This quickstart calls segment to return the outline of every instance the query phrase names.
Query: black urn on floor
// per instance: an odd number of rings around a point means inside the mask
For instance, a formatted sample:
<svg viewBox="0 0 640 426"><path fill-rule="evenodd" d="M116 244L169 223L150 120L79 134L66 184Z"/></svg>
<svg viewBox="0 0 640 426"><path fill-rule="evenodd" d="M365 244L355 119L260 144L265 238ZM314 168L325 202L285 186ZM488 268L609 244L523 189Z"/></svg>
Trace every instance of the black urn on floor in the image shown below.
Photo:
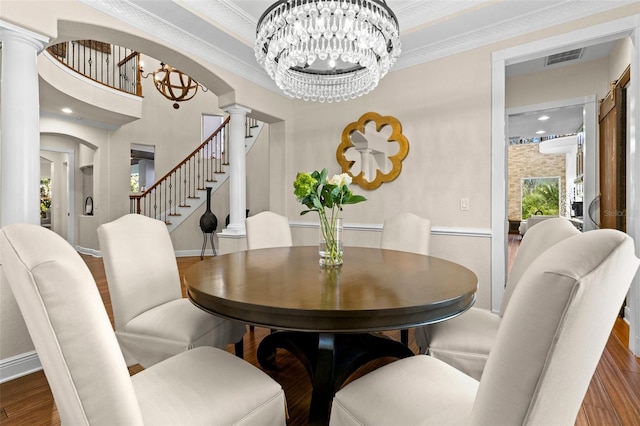
<svg viewBox="0 0 640 426"><path fill-rule="evenodd" d="M207 238L207 234L209 234L214 255L215 255L215 246L213 240L213 234L217 227L217 217L212 213L211 208L211 194L212 188L207 186L206 191L207 189L206 212L200 217L200 227L203 233L204 239L201 254L201 260L204 256L204 253L206 248Z"/></svg>
<svg viewBox="0 0 640 426"><path fill-rule="evenodd" d="M200 227L203 233L213 233L217 228L217 217L212 213L211 208L211 194L212 188L207 186L206 190L207 190L206 210L204 214L200 217Z"/></svg>

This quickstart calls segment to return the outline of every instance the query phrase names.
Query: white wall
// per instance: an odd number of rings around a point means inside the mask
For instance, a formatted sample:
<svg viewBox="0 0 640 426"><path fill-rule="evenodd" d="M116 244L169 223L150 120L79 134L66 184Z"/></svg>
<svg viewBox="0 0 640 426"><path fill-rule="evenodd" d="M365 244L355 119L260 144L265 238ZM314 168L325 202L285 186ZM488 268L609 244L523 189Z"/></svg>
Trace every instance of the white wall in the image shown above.
<svg viewBox="0 0 640 426"><path fill-rule="evenodd" d="M292 184L297 172L327 168L330 174L341 172L336 160L336 152L344 128L368 111L397 118L409 143L409 151L397 179L369 192L353 185L353 191L366 197L367 202L345 206L342 216L345 221L345 245L379 245L379 229L385 218L407 211L431 219L433 227L445 231L433 239L433 253L472 268L479 277L480 287L476 306L490 307L489 266L490 262L489 237L474 235L476 229L490 229L490 180L491 176L490 125L491 98L489 50L478 49L425 64L393 72L386 76L370 95L344 103L322 104L294 101L286 163L286 213L292 222L317 223L317 218L312 215L298 216L303 207L295 201ZM299 240L306 243L317 242L317 231L293 228ZM468 198L470 210L460 211L460 198ZM358 225L374 228L357 232ZM451 236L453 232L470 236ZM356 232L362 235L350 236Z"/></svg>
<svg viewBox="0 0 640 426"><path fill-rule="evenodd" d="M609 89L609 58L600 59L554 69L528 74L511 77L506 80L506 91L505 102L506 108L511 108L594 95L601 99L605 96Z"/></svg>
<svg viewBox="0 0 640 426"><path fill-rule="evenodd" d="M615 42L609 57L608 81L613 81L618 79L629 65L631 60L632 44L631 38L627 37Z"/></svg>

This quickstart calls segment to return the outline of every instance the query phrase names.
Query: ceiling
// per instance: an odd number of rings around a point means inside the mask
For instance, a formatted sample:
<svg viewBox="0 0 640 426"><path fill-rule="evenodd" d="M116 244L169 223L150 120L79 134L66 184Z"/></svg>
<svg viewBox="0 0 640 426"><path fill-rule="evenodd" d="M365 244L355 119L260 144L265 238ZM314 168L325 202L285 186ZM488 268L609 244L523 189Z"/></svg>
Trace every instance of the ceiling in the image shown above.
<svg viewBox="0 0 640 426"><path fill-rule="evenodd" d="M400 27L402 54L390 72L527 33L533 32L569 21L622 6L634 2L622 0L594 1L554 0L387 0L387 4L397 16ZM101 2L93 0L81 0L99 9L116 16L134 26L160 36L173 43L184 44L184 48L224 68L237 72L237 65L242 65L242 72L246 78L275 91L281 93L256 62L253 49L257 22L264 11L272 4L273 0L185 0L173 1L117 0L118 9L104 5L112 2Z"/></svg>
<svg viewBox="0 0 640 426"><path fill-rule="evenodd" d="M577 133L583 126L583 105L570 106L541 110L530 111L525 113L516 114L508 116L508 139L530 139L540 137L559 136ZM576 52L573 49L559 54L568 53L575 53L576 57L567 58L562 62L548 65L549 56L542 57L528 61L506 66L506 74L507 78L529 73L536 72L608 57L615 42L610 41L585 47ZM538 120L543 116L549 117L545 120Z"/></svg>
<svg viewBox="0 0 640 426"><path fill-rule="evenodd" d="M581 128L583 124L583 105L574 105L565 107L533 111L509 116L509 139L529 139L539 137L546 137L554 135L559 136L577 133ZM548 117L545 119L539 119L542 117Z"/></svg>
<svg viewBox="0 0 640 426"><path fill-rule="evenodd" d="M556 0L387 0L387 4L397 16L401 32L402 53L391 72L499 41L626 5L635 2L624 0L591 1ZM257 22L261 15L273 2L269 0L107 0L79 0L84 3L142 30L153 34L167 42L279 94L279 90L255 60L253 46ZM545 66L539 62L531 61L529 63L510 66L511 72L519 74ZM607 47L603 46L595 55L608 55ZM590 56L586 54L579 60L588 60ZM94 117L87 117L88 121L96 121Z"/></svg>

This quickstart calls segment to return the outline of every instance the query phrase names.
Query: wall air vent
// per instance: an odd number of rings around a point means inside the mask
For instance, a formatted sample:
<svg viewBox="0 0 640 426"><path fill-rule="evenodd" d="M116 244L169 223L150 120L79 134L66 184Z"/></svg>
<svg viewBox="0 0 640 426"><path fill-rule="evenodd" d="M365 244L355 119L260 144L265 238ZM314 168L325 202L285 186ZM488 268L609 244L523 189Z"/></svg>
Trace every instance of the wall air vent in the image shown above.
<svg viewBox="0 0 640 426"><path fill-rule="evenodd" d="M546 61L545 66L555 65L556 64L565 62L579 59L582 55L583 50L582 48L576 49L551 55L546 57Z"/></svg>

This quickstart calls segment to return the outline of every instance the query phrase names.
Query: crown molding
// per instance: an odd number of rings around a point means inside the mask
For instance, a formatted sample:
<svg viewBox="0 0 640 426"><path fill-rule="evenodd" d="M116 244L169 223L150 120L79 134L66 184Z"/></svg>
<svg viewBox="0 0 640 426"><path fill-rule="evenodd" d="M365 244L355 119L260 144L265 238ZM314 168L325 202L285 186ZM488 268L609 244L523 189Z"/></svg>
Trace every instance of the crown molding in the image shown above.
<svg viewBox="0 0 640 426"><path fill-rule="evenodd" d="M424 0L404 0L393 2L389 1L389 6L397 17L400 25L400 31L401 35L405 32L412 32L425 25L427 25L445 17L457 14L465 10L493 2L490 0L452 1L450 0L430 0L427 7ZM428 19L425 19L425 9L428 8Z"/></svg>
<svg viewBox="0 0 640 426"><path fill-rule="evenodd" d="M419 43L422 47L403 52L390 72L392 72L512 38L638 2L629 0L565 0L551 3L551 5L517 17L503 20L484 27L458 34L440 41ZM180 50L186 51L275 93L283 95L275 84L256 63L248 63L235 57L232 52L228 52L207 41L201 39L136 5L133 0L79 0L82 2L147 33ZM252 49L257 20L237 6L233 0L174 0L178 4L203 17L219 30L230 34ZM425 20L425 2L420 0L408 0L391 4L402 26L406 28L406 36L419 37L420 28L443 18L461 13L466 9L481 7L493 7L491 0L466 1L434 0L429 2L429 18Z"/></svg>
<svg viewBox="0 0 640 426"><path fill-rule="evenodd" d="M181 0L182 3L199 12L215 23L218 27L223 28L228 32L239 36L244 43L253 47L256 33L257 20L245 12L230 0L215 0L211 1L193 0Z"/></svg>
<svg viewBox="0 0 640 426"><path fill-rule="evenodd" d="M504 20L486 27L460 34L442 41L429 44L426 40L422 47L401 53L400 57L390 72L424 63L469 50L492 44L515 37L572 21L585 17L635 3L638 1L608 1L589 0L585 1L564 1L528 14L521 15L516 18Z"/></svg>

